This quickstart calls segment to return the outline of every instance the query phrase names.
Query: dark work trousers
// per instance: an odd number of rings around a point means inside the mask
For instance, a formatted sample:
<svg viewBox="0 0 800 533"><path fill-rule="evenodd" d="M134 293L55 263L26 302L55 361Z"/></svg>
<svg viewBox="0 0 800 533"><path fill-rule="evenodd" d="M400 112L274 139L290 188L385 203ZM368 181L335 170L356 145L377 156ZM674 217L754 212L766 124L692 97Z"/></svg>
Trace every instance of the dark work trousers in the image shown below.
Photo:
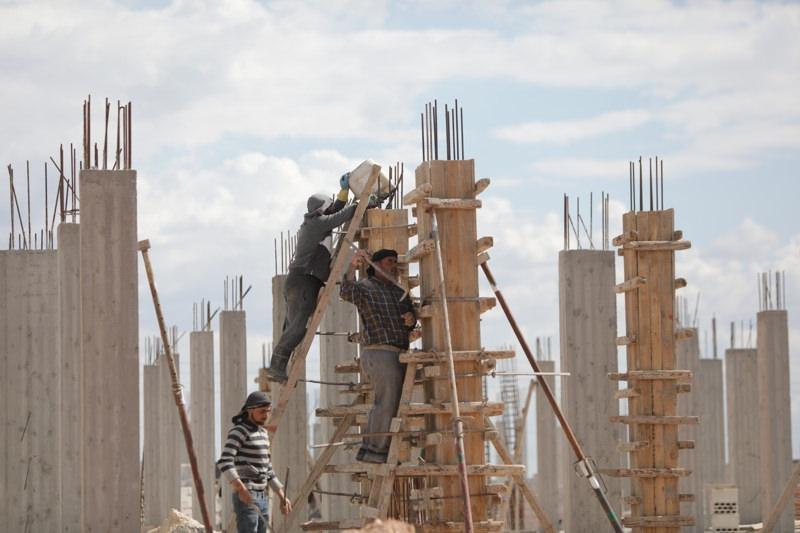
<svg viewBox="0 0 800 533"><path fill-rule="evenodd" d="M374 390L375 402L369 413L366 433L385 432L389 431L392 418L396 416L399 404L406 365L399 362L400 351L381 349L364 349L361 354L361 366ZM387 453L390 445L390 436L385 436L364 437L362 448L374 453Z"/></svg>
<svg viewBox="0 0 800 533"><path fill-rule="evenodd" d="M323 283L314 276L290 272L286 279L283 291L286 307L286 315L280 339L273 349L273 360L284 368L296 346L301 342L305 334L308 320L316 308L317 298Z"/></svg>

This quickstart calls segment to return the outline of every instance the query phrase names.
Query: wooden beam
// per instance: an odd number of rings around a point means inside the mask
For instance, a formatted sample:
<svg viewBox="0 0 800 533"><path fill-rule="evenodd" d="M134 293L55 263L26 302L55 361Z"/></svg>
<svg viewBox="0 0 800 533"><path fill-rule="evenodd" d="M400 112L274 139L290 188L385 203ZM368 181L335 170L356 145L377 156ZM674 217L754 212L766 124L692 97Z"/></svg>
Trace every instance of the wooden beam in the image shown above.
<svg viewBox="0 0 800 533"><path fill-rule="evenodd" d="M649 251L674 251L683 250L691 248L691 241L631 241L626 243L622 247L623 250Z"/></svg>
<svg viewBox="0 0 800 533"><path fill-rule="evenodd" d="M627 346L633 344L635 341L635 336L621 336L617 337L615 342L617 346Z"/></svg>
<svg viewBox="0 0 800 533"><path fill-rule="evenodd" d="M493 236L485 236L478 239L476 244L477 254L480 254L484 252L493 247Z"/></svg>
<svg viewBox="0 0 800 533"><path fill-rule="evenodd" d="M771 533L777 524L784 508L793 496L800 480L800 463L798 463L789 477L785 486L781 494L773 508L761 531L764 533Z"/></svg>
<svg viewBox="0 0 800 533"><path fill-rule="evenodd" d="M613 477L649 478L664 477L668 478L677 477L686 477L690 475L692 471L684 468L621 468L617 469L599 469L599 473Z"/></svg>
<svg viewBox="0 0 800 533"><path fill-rule="evenodd" d="M418 203L420 208L426 209L430 209L434 208L439 209L479 209L482 205L481 200L473 199L445 198L423 198Z"/></svg>
<svg viewBox="0 0 800 533"><path fill-rule="evenodd" d="M616 247L622 246L622 245L632 241L637 241L639 236L637 231L633 230L629 230L624 232L620 235L617 236L612 239L612 245Z"/></svg>
<svg viewBox="0 0 800 533"><path fill-rule="evenodd" d="M687 516L669 515L667 516L644 516L623 518L622 521L623 526L631 528L676 528L690 526L694 525L694 518Z"/></svg>
<svg viewBox="0 0 800 533"><path fill-rule="evenodd" d="M421 199L429 197L433 189L432 183L424 183L404 195L403 200L403 205L412 205L418 203Z"/></svg>
<svg viewBox="0 0 800 533"><path fill-rule="evenodd" d="M615 285L614 290L617 293L622 293L630 291L635 290L645 285L647 281L643 276L637 276L622 283Z"/></svg>
<svg viewBox="0 0 800 533"><path fill-rule="evenodd" d="M616 381L649 380L690 380L693 376L693 372L686 370L633 370L625 373L608 373L609 379Z"/></svg>
<svg viewBox="0 0 800 533"><path fill-rule="evenodd" d="M482 359L489 357L496 359L509 359L515 356L515 350L462 350L462 351L452 351L454 362L460 362L465 361L478 362ZM401 353L399 359L401 363L440 363L447 360L447 356L444 352L434 351L410 351Z"/></svg>
<svg viewBox="0 0 800 533"><path fill-rule="evenodd" d="M480 315L492 309L496 306L497 302L496 297L479 297Z"/></svg>
<svg viewBox="0 0 800 533"><path fill-rule="evenodd" d="M398 262L403 263L409 263L418 261L435 250L435 242L431 239L426 239L420 242L405 254L401 255Z"/></svg>
<svg viewBox="0 0 800 533"><path fill-rule="evenodd" d="M613 422L628 424L663 424L672 425L676 424L685 425L695 425L699 424L699 417L695 416L654 416L641 415L637 416L613 416L609 418Z"/></svg>
<svg viewBox="0 0 800 533"><path fill-rule="evenodd" d="M481 178L475 182L474 191L474 196L478 196L485 190L486 190L491 183L491 180L488 178Z"/></svg>

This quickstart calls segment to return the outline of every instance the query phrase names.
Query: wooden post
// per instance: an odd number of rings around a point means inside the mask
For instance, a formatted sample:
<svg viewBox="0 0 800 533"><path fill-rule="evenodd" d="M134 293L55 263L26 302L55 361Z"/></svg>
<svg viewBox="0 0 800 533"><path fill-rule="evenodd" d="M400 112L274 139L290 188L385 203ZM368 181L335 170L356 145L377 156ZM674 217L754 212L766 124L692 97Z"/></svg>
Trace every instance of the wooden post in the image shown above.
<svg viewBox="0 0 800 533"><path fill-rule="evenodd" d="M449 315L452 326L452 350L477 350L481 348L480 327L480 312L476 255L478 242L475 205L444 208L444 204L436 203L445 273ZM418 189L431 184L431 198L447 200L475 200L474 160L426 161L416 168L416 185ZM423 349L441 351L445 348L445 331L442 310L438 295L438 279L435 254L426 254L420 258L420 296L423 302L432 306L434 311L429 318L422 321L423 335ZM440 479L445 494L440 519L460 522L464 521L460 484L457 477ZM485 435L479 432L467 434L464 439L465 459L468 466L485 464ZM457 465L456 450L453 441L446 439L426 451L437 465ZM459 401L482 401L481 377L457 378ZM433 216L426 206L435 207L430 201L421 201L416 210L419 241L429 239L433 228ZM426 385L426 403L447 402L451 396L447 380L437 380ZM450 413L429 416L429 430L450 430L453 423ZM475 498L472 502L473 520L477 523L486 520L489 515L485 498ZM480 370L476 361L455 362L455 374L476 373ZM485 479L481 476L469 476L470 493L479 494L485 493ZM476 414L475 426L481 427L484 421L483 414ZM447 364L441 363L441 375L447 375Z"/></svg>
<svg viewBox="0 0 800 533"><path fill-rule="evenodd" d="M675 273L674 251L688 247L690 243L674 239L679 236L674 230L674 209L661 211L629 212L623 215L623 235L635 235L636 242L625 238L617 240L624 258L625 283L638 278L646 280L625 291L626 337L637 340L627 345L627 378L635 394L628 398L628 410L631 420L639 420L647 423L630 423L630 468L618 473L631 477L631 516L622 523L638 532L653 533L679 532L681 526L693 525L694 519L680 515L678 480L678 455L679 449L678 424L668 422L677 415L678 381L672 371L676 370L674 310ZM650 371L646 379L636 371Z"/></svg>

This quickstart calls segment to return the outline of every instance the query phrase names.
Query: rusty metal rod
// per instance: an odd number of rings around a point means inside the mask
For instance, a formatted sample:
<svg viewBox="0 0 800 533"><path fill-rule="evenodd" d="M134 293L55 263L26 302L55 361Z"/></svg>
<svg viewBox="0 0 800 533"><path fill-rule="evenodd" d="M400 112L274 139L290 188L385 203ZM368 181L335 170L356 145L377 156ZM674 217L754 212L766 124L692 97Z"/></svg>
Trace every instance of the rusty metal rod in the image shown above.
<svg viewBox="0 0 800 533"><path fill-rule="evenodd" d="M615 532L623 533L623 528L603 489L604 485L599 474L591 469L591 463L583 451L572 429L560 408L548 383L541 374L541 370L532 353L504 297L496 285L496 281L489 268L487 260L480 265L490 285L490 286L502 308L515 335L535 373L540 386L557 419L569 443L578 459L578 463L588 467L589 475L586 476L596 496L604 510Z"/></svg>
<svg viewBox="0 0 800 533"><path fill-rule="evenodd" d="M197 498L200 505L204 525L207 532L213 531L212 526L205 499L205 493L199 472L197 458L195 454L192 435L183 398L181 386L178 382L177 371L170 344L159 298L155 284L154 275L149 256L150 243L148 239L139 242L138 247L142 254L155 311L160 331L161 339L168 364L172 385L172 390L176 406L178 410L184 438L194 480Z"/></svg>

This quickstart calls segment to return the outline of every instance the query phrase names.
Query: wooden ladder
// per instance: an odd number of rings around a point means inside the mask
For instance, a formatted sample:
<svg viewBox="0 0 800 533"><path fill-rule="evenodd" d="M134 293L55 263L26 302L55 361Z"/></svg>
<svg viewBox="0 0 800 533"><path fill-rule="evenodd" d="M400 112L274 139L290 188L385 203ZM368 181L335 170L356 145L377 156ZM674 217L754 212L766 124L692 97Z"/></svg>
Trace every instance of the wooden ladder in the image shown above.
<svg viewBox="0 0 800 533"><path fill-rule="evenodd" d="M266 427L273 435L278 432L280 420L285 411L294 388L302 373L307 355L323 317L326 308L347 266L350 253L350 247L359 228L367 208L370 192L377 181L381 169L380 165L373 165L371 174L358 199L358 205L344 235L340 241L332 261L332 265L329 277L320 293L314 313L310 317L303 339L295 349L291 359L287 382L281 386L278 398L273 405L273 412Z"/></svg>

